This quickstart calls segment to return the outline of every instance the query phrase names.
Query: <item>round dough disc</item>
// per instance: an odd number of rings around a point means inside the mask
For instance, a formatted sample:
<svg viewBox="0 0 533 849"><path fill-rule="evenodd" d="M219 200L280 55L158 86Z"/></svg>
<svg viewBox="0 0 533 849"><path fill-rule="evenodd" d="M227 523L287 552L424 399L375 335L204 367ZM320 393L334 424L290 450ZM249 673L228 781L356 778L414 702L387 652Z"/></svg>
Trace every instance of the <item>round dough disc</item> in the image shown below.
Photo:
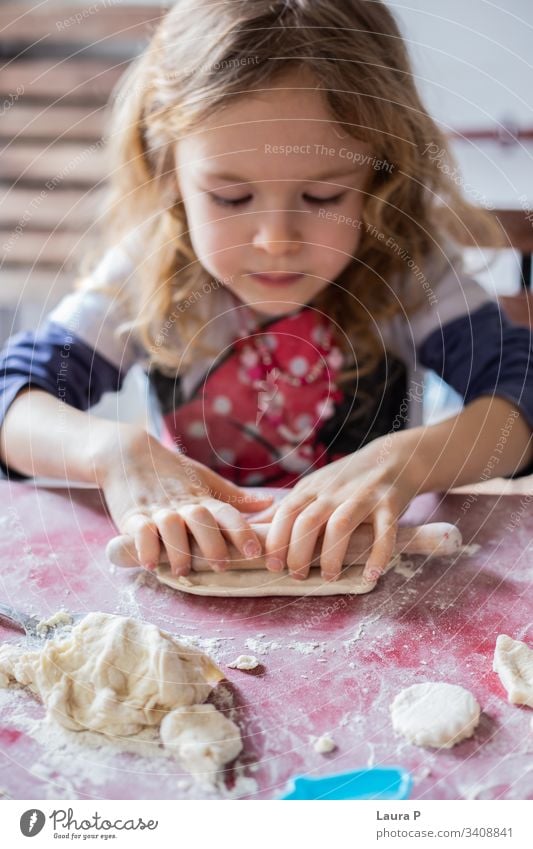
<svg viewBox="0 0 533 849"><path fill-rule="evenodd" d="M426 682L406 688L397 695L391 705L391 716L394 730L402 735L410 742L418 746L442 748L449 748L472 735L479 721L480 707L473 695L463 687L442 682Z"/></svg>

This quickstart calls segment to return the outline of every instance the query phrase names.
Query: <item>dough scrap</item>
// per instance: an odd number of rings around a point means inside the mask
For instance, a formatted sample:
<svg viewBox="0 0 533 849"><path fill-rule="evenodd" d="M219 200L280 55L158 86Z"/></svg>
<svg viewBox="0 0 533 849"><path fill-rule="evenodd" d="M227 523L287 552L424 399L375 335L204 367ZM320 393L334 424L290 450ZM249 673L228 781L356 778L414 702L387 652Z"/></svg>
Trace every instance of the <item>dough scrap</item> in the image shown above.
<svg viewBox="0 0 533 849"><path fill-rule="evenodd" d="M164 584L191 594L216 597L258 597L281 596L325 596L349 594L364 594L374 589L377 584L362 580L364 565L354 565L345 569L338 581L328 582L323 580L318 568L313 568L309 577L304 581L295 580L286 573L281 575L263 570L229 570L225 572L217 573L210 571L192 572L186 577L179 577L172 575L168 566L160 565L155 573L158 579ZM397 561L393 558L384 571L387 571L395 566Z"/></svg>
<svg viewBox="0 0 533 849"><path fill-rule="evenodd" d="M401 734L410 742L417 746L441 748L449 748L472 735L479 722L480 710L479 704L471 693L462 687L442 682L425 682L405 688L394 699L390 708L393 727L396 732Z"/></svg>
<svg viewBox="0 0 533 849"><path fill-rule="evenodd" d="M260 664L258 660L255 656L251 655L239 655L235 660L228 664L227 663L228 668L232 668L244 671L250 671L256 669Z"/></svg>
<svg viewBox="0 0 533 849"><path fill-rule="evenodd" d="M43 701L49 718L72 731L90 730L109 736L133 736L149 726L159 726L166 715L182 710L195 721L194 730L197 747L203 730L208 735L213 729L218 735L220 727L226 736L232 731L233 745L217 745L215 762L221 764L225 752L230 753L236 749L240 735L238 727L224 718L213 706L203 706L210 720L199 725L191 708L205 701L213 689L224 677L216 665L201 651L184 645L152 624L121 616L103 613L90 613L68 632L43 642L42 648L29 652L23 647L6 644L0 647L0 687L18 683L27 687ZM179 751L184 732L183 719L179 729L179 740L173 741L171 730L172 724L166 726L165 743ZM212 741L207 736L203 746L208 747Z"/></svg>
<svg viewBox="0 0 533 849"><path fill-rule="evenodd" d="M48 634L48 631L53 630L59 627L68 626L73 623L73 618L66 610L60 610L51 616L39 621L35 629L37 634L44 637Z"/></svg>
<svg viewBox="0 0 533 849"><path fill-rule="evenodd" d="M515 640L504 634L497 636L493 664L493 670L498 674L502 684L507 691L509 703L518 704L533 707L533 651L523 642Z"/></svg>
<svg viewBox="0 0 533 849"><path fill-rule="evenodd" d="M320 754L327 754L333 751L337 748L337 744L333 738L329 733L326 733L313 740L313 747L316 752Z"/></svg>
<svg viewBox="0 0 533 849"><path fill-rule="evenodd" d="M162 721L160 733L163 744L175 752L183 766L190 772L208 783L212 783L217 771L225 764L236 758L242 750L242 740L238 727L211 704L201 704L176 709L167 714Z"/></svg>

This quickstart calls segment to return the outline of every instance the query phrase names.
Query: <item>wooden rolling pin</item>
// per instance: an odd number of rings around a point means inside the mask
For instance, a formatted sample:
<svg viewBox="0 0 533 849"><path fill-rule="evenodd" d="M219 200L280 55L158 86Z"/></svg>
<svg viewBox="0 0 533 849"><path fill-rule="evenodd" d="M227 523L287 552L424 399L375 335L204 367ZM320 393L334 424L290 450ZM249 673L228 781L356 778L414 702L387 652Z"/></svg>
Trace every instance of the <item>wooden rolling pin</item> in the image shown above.
<svg viewBox="0 0 533 849"><path fill-rule="evenodd" d="M418 526L399 528L394 554L416 554L430 556L450 555L456 553L462 545L461 533L456 526L446 523L434 523ZM366 562L370 552L373 539L373 531L370 524L362 524L354 531L350 540L343 565L351 565ZM122 535L114 538L107 545L106 554L110 562L116 566L127 567L139 565L133 540L129 535ZM242 553L228 541L229 558L233 570L255 570L266 569L264 555L250 559L243 558ZM210 561L202 555L195 541L191 539L192 571L212 571ZM263 544L269 528L268 524L250 524ZM322 543L322 537L317 541L311 565L318 566ZM159 565L169 564L166 552L163 548Z"/></svg>

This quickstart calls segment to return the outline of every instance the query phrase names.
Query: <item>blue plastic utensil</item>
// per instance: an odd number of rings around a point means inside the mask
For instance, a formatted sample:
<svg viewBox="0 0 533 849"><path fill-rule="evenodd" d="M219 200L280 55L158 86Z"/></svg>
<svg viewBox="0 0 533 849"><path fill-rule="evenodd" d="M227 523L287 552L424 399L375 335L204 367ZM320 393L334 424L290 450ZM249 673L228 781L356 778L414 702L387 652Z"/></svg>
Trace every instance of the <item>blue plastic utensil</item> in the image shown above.
<svg viewBox="0 0 533 849"><path fill-rule="evenodd" d="M402 768L387 767L385 768L374 768L337 774L314 778L305 776L298 776L290 780L290 792L280 798L286 800L344 800L367 799L383 799L394 800L407 799L411 790L413 781L410 773Z"/></svg>

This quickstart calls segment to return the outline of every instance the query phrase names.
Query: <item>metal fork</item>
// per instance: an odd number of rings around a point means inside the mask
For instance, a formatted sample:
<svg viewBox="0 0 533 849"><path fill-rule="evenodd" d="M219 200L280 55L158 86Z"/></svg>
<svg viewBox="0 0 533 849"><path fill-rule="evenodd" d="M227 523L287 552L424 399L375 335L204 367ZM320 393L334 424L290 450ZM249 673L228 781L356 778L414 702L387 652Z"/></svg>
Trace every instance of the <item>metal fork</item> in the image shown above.
<svg viewBox="0 0 533 849"><path fill-rule="evenodd" d="M53 636L60 625L50 626L46 629L36 630L42 618L36 616L27 614L7 605L0 603L0 620L8 624L8 626L24 632L29 637L42 640ZM86 614L70 614L73 624L81 619Z"/></svg>

